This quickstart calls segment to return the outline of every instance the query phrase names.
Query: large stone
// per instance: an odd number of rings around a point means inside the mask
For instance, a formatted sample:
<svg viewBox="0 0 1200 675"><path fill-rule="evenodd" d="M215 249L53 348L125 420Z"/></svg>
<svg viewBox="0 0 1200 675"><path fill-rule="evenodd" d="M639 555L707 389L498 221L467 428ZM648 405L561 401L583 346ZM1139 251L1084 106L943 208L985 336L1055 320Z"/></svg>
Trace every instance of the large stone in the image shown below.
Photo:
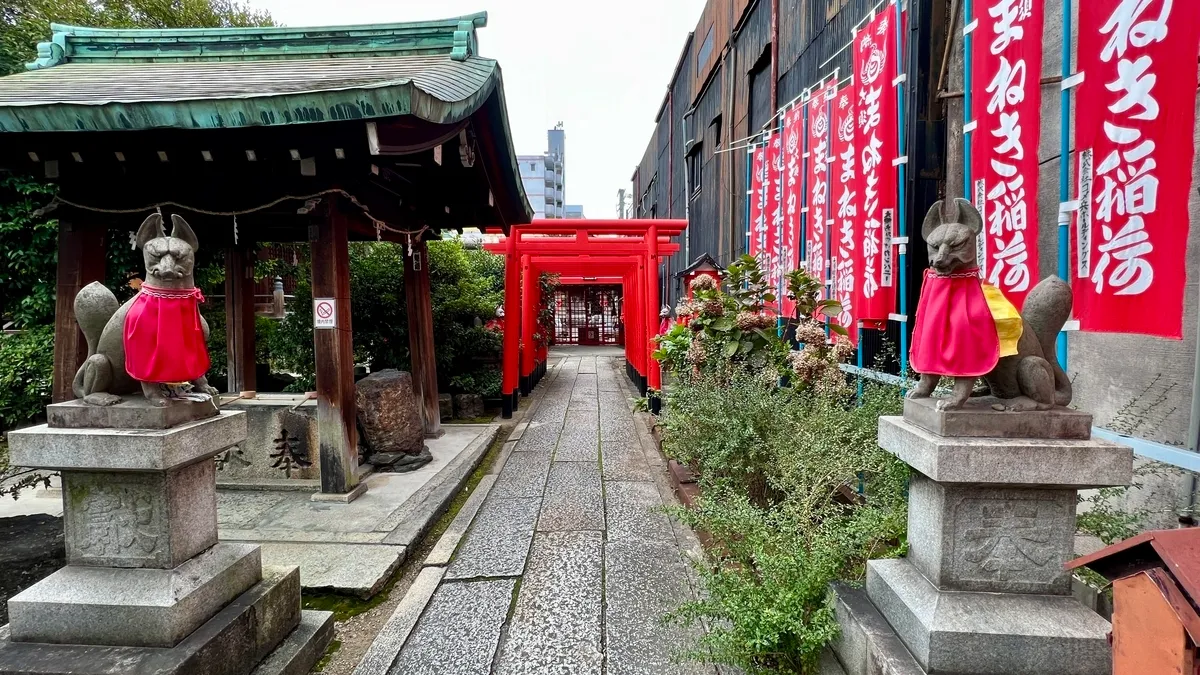
<svg viewBox="0 0 1200 675"><path fill-rule="evenodd" d="M1132 450L1126 446L1102 440L956 438L940 436L920 428L899 417L880 417L878 444L921 473L940 483L983 484L1080 489L1130 484L1132 478Z"/></svg>
<svg viewBox="0 0 1200 675"><path fill-rule="evenodd" d="M419 401L414 392L412 378L409 373L390 369L376 372L359 381L356 386L356 400L358 408L358 420L368 446L373 453L386 453L393 452L415 455L421 452L424 442L424 430Z"/></svg>
<svg viewBox="0 0 1200 675"><path fill-rule="evenodd" d="M498 499L495 486L471 526L470 531L455 554L446 574L446 580L520 576L523 572L533 536L541 498Z"/></svg>
<svg viewBox="0 0 1200 675"><path fill-rule="evenodd" d="M537 526L538 531L593 530L603 530L605 525L604 503L602 494L600 470L596 462L554 462L551 466L547 482L545 494Z"/></svg>
<svg viewBox="0 0 1200 675"><path fill-rule="evenodd" d="M485 409L483 399L479 394L471 394L458 394L454 396L454 402L458 417L464 419L476 419L485 416Z"/></svg>
<svg viewBox="0 0 1200 675"><path fill-rule="evenodd" d="M839 583L833 585L834 597L834 609L841 631L831 646L847 675L927 675L916 661L887 621L879 612L862 589L854 588Z"/></svg>
<svg viewBox="0 0 1200 675"><path fill-rule="evenodd" d="M319 436L316 419L316 401L305 399L303 395L274 394L258 394L255 398L235 400L223 406L223 410L238 410L245 413L247 420L247 435L244 441L224 451L217 456L218 479L223 482L242 481L255 485L266 485L268 481L286 480L301 481L320 479Z"/></svg>
<svg viewBox="0 0 1200 675"><path fill-rule="evenodd" d="M182 468L163 472L112 472L66 471L62 475L67 564L88 566L175 568L218 542L214 462L201 461Z"/></svg>
<svg viewBox="0 0 1200 675"><path fill-rule="evenodd" d="M869 560L866 589L870 598L925 671L987 675L1105 675L1111 671L1111 649L1106 639L1111 624L1069 596L1000 593L944 592L933 586L909 560Z"/></svg>
<svg viewBox="0 0 1200 675"><path fill-rule="evenodd" d="M454 414L453 398L451 394L447 393L441 393L439 396L439 410L440 420L443 422L448 422L453 418Z"/></svg>
<svg viewBox="0 0 1200 675"><path fill-rule="evenodd" d="M925 430L946 437L967 437L1065 439L1087 440L1091 437L1092 414L1059 406L1049 410L1016 412L992 409L999 401L992 397L970 398L962 408L951 410L937 410L937 398L905 399L903 419Z"/></svg>
<svg viewBox="0 0 1200 675"><path fill-rule="evenodd" d="M215 673L229 675L302 675L308 672L324 652L332 637L333 620L330 612L301 611L298 602L299 584L297 568L267 568L258 584L232 601L201 626L173 647L98 646L20 642L12 640L7 628L0 628L0 674L83 675L125 675L129 673L154 673L164 675Z"/></svg>
<svg viewBox="0 0 1200 675"><path fill-rule="evenodd" d="M490 672L502 629L512 601L516 581L511 578L440 585L389 673L453 675L473 675Z"/></svg>
<svg viewBox="0 0 1200 675"><path fill-rule="evenodd" d="M167 406L154 406L141 396L130 396L112 406L92 405L79 399L53 404L47 407L47 422L50 427L57 428L167 429L185 423L216 416L220 413L213 399L203 401L181 400L173 401Z"/></svg>
<svg viewBox="0 0 1200 675"><path fill-rule="evenodd" d="M10 461L14 466L68 470L165 471L215 456L223 450L244 441L246 434L246 419L244 413L223 411L218 416L187 423L167 429L98 429L52 428L44 424L8 433Z"/></svg>
<svg viewBox="0 0 1200 675"><path fill-rule="evenodd" d="M445 570L440 567L426 567L418 575L357 666L353 675L385 675L408 639L440 583Z"/></svg>
<svg viewBox="0 0 1200 675"><path fill-rule="evenodd" d="M262 571L259 547L247 544L220 544L174 569L140 569L67 566L13 597L8 602L12 640L19 642L150 647L172 647L213 616L217 611L261 580Z"/></svg>

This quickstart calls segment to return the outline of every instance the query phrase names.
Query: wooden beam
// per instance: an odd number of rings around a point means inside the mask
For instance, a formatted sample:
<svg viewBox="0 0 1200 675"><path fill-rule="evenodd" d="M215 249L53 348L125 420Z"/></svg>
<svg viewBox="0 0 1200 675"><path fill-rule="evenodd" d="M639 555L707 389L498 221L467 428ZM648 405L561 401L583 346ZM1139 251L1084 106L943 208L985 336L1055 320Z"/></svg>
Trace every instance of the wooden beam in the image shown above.
<svg viewBox="0 0 1200 675"><path fill-rule="evenodd" d="M255 313L254 253L249 249L241 247L225 249L225 292L227 371L227 391L235 394L256 389Z"/></svg>
<svg viewBox="0 0 1200 675"><path fill-rule="evenodd" d="M428 256L426 241L416 240L411 243L411 254L404 255L404 282L410 346L412 378L416 396L421 403L426 437L442 436L433 325Z"/></svg>
<svg viewBox="0 0 1200 675"><path fill-rule="evenodd" d="M74 300L79 290L91 282L104 280L106 262L105 239L106 229L94 223L66 222L60 221L58 237L58 255L56 287L54 358L52 386L52 401L59 402L73 399L72 383L77 370L87 357L87 345L83 335L76 323Z"/></svg>
<svg viewBox="0 0 1200 675"><path fill-rule="evenodd" d="M358 464L356 410L350 298L350 279L348 249L348 218L338 207L337 200L330 200L325 209L326 217L317 225L317 239L312 246L312 282L314 305L320 305L320 299L332 299L334 328L314 328L319 447L321 474L321 492L327 494L351 493L358 482Z"/></svg>

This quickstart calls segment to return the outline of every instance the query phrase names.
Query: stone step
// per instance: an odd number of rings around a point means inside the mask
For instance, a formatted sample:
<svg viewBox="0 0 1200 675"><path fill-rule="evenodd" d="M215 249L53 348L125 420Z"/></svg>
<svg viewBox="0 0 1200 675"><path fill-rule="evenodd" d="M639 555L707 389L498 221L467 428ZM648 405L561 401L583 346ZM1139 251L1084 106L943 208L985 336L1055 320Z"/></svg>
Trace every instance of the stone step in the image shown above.
<svg viewBox="0 0 1200 675"><path fill-rule="evenodd" d="M300 623L268 657L263 660L251 675L307 675L316 663L320 660L333 637L334 631L333 613L324 611L302 610Z"/></svg>
<svg viewBox="0 0 1200 675"><path fill-rule="evenodd" d="M37 673L41 675L124 675L135 672L162 675L211 672L226 675L247 675L290 635L294 638L291 648L303 652L286 663L295 663L295 669L280 672L308 672L299 668L303 654L322 654L331 636L331 629L319 629L306 633L296 631L301 619L299 570L295 568L269 568L263 569L263 580L237 598L178 644L171 648L99 646L21 642L12 642L8 627L0 628L0 675ZM320 622L322 617L314 615L309 621ZM303 638L307 643L297 646Z"/></svg>
<svg viewBox="0 0 1200 675"><path fill-rule="evenodd" d="M863 590L838 583L833 585L834 595L834 608L842 633L832 646L844 675L927 675L892 628L871 602ZM822 668L827 667L823 660Z"/></svg>

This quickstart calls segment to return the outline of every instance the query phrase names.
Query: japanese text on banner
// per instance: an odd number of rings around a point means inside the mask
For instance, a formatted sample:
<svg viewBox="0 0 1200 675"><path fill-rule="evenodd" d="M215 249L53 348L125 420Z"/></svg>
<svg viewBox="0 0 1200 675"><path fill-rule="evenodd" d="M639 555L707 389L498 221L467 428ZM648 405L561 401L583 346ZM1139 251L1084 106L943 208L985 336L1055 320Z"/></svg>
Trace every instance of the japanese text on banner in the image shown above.
<svg viewBox="0 0 1200 675"><path fill-rule="evenodd" d="M767 227L764 251L764 268L769 286L773 294L778 295L783 272L783 258L782 254L783 232L783 133L770 133L767 143L765 175L765 212ZM768 303L776 312L780 306L776 303Z"/></svg>
<svg viewBox="0 0 1200 675"><path fill-rule="evenodd" d="M750 202L749 215L747 253L752 256L758 257L762 250L766 232L766 225L763 206L763 183L765 159L765 150L761 147L752 147L750 151L751 155L751 167L750 188L748 198Z"/></svg>
<svg viewBox="0 0 1200 675"><path fill-rule="evenodd" d="M984 278L999 289L1019 308L1038 277L1037 197L1038 190L1043 13L1043 0L974 0L979 23L973 35L973 58L977 75L972 80L973 109L970 115L978 123L972 137L972 201L983 217L984 229L977 241L979 267Z"/></svg>
<svg viewBox="0 0 1200 675"><path fill-rule="evenodd" d="M1181 339L1185 277L1185 260L1189 222L1188 205L1193 159L1198 45L1200 41L1200 3L1187 0L1090 0L1080 5L1079 68L1086 76L1078 92L1076 127L1079 209L1076 215L1073 286L1076 312L1081 330L1136 333Z"/></svg>
<svg viewBox="0 0 1200 675"><path fill-rule="evenodd" d="M783 136L784 140L784 155L783 159L784 171L784 238L783 251L786 269L789 271L798 268L802 229L801 211L804 204L802 172L806 163L803 157L804 145L803 137L806 108L798 106L789 110L784 116ZM783 315L791 317L795 312L795 301L787 298L785 285L785 296L783 300Z"/></svg>
<svg viewBox="0 0 1200 675"><path fill-rule="evenodd" d="M897 151L897 104L893 81L897 73L896 34L895 29L896 7L890 3L884 11L857 32L854 43L854 83L857 95L856 135L859 157L857 188L862 229L859 242L862 265L859 286L861 300L856 313L857 318L879 329L895 307L895 268L892 241L897 200L896 170L893 164Z"/></svg>
<svg viewBox="0 0 1200 675"><path fill-rule="evenodd" d="M858 217L857 182L858 150L855 144L856 106L855 90L852 84L841 89L835 97L833 105L834 126L831 132L831 153L834 159L835 172L830 175L836 178L832 183L835 187L830 207L835 219L831 248L831 286L834 298L842 304L841 311L834 321L848 330L850 341L857 346L858 334L855 323L856 313L860 295L857 281L860 277L861 261L858 243L861 238L861 222Z"/></svg>
<svg viewBox="0 0 1200 675"><path fill-rule="evenodd" d="M830 122L828 99L833 96L835 84L818 88L810 100L808 195L808 224L806 238L806 257L808 273L823 284L827 278L827 246L828 220L831 216L829 208L829 194L832 178L829 170L830 156Z"/></svg>

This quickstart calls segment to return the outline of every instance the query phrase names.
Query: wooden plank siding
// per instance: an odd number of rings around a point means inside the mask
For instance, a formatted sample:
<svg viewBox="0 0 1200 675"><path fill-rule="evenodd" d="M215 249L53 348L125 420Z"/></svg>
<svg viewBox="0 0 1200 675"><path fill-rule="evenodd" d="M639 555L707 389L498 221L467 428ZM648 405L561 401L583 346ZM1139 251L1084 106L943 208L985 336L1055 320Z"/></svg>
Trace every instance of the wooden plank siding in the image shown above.
<svg viewBox="0 0 1200 675"><path fill-rule="evenodd" d="M772 0L708 0L693 32L686 37L679 63L671 81L666 84L663 105L656 119L657 125L633 178L638 217L688 217L689 223L681 249L661 271L670 275L663 302L675 303L684 291L672 275L706 253L725 266L745 251L747 191L746 141L774 123L776 110L801 96L804 91L836 74L840 82L850 76L853 52L847 47L857 25L867 18L877 0L779 0L777 101L771 101ZM906 91L906 105L912 115L906 133L910 147L922 148L922 155L909 162L907 213L923 213L944 187L945 161L944 140L944 109L931 90L945 46L947 0L908 0L918 21L905 36L914 49L904 67L919 74L916 92ZM914 307L925 256L921 246L910 247L909 308ZM869 330L865 340L867 361L873 359L884 339L895 345L900 333L894 322L884 336ZM687 187L688 155L699 142L702 160L701 185ZM711 126L716 118L721 121L720 153Z"/></svg>

